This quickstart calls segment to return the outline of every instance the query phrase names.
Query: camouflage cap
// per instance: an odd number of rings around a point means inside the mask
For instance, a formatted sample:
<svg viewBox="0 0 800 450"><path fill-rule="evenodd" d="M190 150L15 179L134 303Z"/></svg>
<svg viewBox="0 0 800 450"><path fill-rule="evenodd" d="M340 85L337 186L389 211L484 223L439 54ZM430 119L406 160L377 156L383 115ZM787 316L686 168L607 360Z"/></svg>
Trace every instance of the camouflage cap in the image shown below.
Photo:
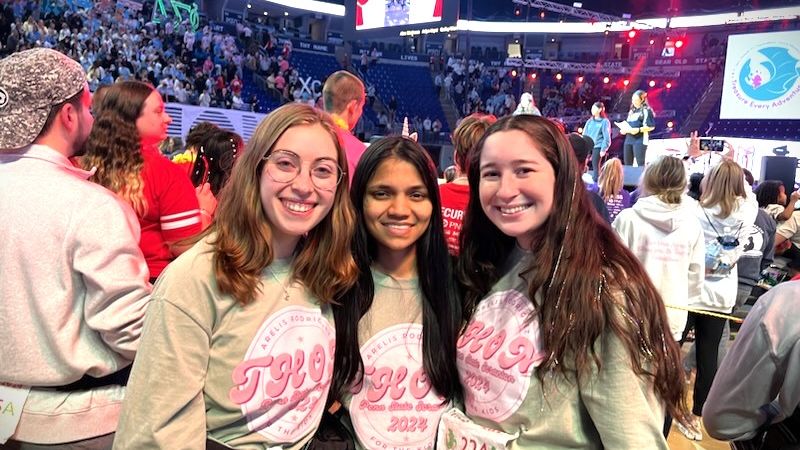
<svg viewBox="0 0 800 450"><path fill-rule="evenodd" d="M86 75L80 64L59 52L44 48L37 48L16 53L0 60L0 150L13 150L30 145L41 132L44 127L51 108L69 99L82 91L86 84Z"/></svg>

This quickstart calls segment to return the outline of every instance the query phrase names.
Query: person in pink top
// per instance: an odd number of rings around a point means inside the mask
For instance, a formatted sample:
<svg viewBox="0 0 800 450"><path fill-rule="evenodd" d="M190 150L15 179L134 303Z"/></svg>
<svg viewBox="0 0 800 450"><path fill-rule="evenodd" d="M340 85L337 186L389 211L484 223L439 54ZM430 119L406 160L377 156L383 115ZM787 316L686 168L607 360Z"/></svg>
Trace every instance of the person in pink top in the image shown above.
<svg viewBox="0 0 800 450"><path fill-rule="evenodd" d="M338 128L339 139L345 148L348 165L348 179L352 180L355 168L361 156L366 150L366 145L353 135L352 132L362 115L366 97L364 84L358 77L342 69L330 75L325 82L323 89L324 108L333 118Z"/></svg>

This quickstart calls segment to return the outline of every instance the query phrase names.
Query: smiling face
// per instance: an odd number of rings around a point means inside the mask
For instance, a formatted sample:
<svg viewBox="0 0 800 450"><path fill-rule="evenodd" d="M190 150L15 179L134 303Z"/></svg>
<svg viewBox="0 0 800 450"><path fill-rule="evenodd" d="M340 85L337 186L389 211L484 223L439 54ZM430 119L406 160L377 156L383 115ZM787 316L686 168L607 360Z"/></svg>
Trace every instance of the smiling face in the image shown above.
<svg viewBox="0 0 800 450"><path fill-rule="evenodd" d="M542 152L525 132L513 129L494 133L486 139L481 152L479 166L479 195L482 209L491 222L506 235L516 238L521 248L530 249L532 232L538 229L546 222L553 208L555 185L555 171Z"/></svg>
<svg viewBox="0 0 800 450"><path fill-rule="evenodd" d="M167 138L167 129L172 120L168 113L165 111L163 99L158 91L153 90L145 101L139 116L136 121L136 127L139 134L143 147L153 146L158 144Z"/></svg>
<svg viewBox="0 0 800 450"><path fill-rule="evenodd" d="M364 220L368 232L376 240L378 249L378 261L389 254L416 256L416 242L428 229L433 209L427 188L419 172L411 163L391 156L381 163L367 184L366 193L363 200Z"/></svg>
<svg viewBox="0 0 800 450"><path fill-rule="evenodd" d="M320 124L295 126L286 130L276 142L273 148L272 154L294 154L299 158L300 173L290 181L285 182L277 181L270 174L266 164L274 163L279 169L289 163L278 157L273 161L263 163L264 167L260 176L260 190L263 209L272 227L273 243L276 247L293 249L301 236L307 233L320 223L330 210L333 204L337 186L332 189L319 189L312 180L312 170L319 170L320 165L334 167L338 164L337 151L331 134Z"/></svg>

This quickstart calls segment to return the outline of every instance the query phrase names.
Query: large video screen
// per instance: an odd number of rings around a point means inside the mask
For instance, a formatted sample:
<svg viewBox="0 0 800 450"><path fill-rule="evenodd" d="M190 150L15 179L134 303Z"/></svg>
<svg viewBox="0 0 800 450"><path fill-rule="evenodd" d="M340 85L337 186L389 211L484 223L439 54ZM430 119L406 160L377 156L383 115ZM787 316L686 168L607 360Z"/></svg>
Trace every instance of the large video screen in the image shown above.
<svg viewBox="0 0 800 450"><path fill-rule="evenodd" d="M345 31L349 38L367 38L397 36L404 30L449 26L456 25L459 0L347 0L346 5Z"/></svg>
<svg viewBox="0 0 800 450"><path fill-rule="evenodd" d="M720 114L720 119L789 119L800 120L800 39L800 31L779 32L735 35L729 36L728 41Z"/></svg>

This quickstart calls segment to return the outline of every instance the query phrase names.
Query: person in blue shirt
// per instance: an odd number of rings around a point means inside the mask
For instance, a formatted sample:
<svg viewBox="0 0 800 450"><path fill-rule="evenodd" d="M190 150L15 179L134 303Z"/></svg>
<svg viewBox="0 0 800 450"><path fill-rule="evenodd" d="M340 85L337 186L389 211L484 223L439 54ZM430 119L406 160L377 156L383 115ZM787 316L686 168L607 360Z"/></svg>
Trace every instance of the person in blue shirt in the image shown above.
<svg viewBox="0 0 800 450"><path fill-rule="evenodd" d="M621 129L622 134L626 134L624 145L624 165L632 165L635 156L637 166L643 167L645 163L645 156L647 148L649 132L653 130L655 126L655 116L647 101L647 92L642 90L638 90L633 93L631 106L626 120L631 130Z"/></svg>
<svg viewBox="0 0 800 450"><path fill-rule="evenodd" d="M582 135L591 137L594 142L594 147L592 151L592 167L594 174L594 180L596 183L599 179L600 165L601 158L605 157L611 142L611 124L605 112L605 107L603 102L599 101L593 104L591 109L592 117L585 123Z"/></svg>

